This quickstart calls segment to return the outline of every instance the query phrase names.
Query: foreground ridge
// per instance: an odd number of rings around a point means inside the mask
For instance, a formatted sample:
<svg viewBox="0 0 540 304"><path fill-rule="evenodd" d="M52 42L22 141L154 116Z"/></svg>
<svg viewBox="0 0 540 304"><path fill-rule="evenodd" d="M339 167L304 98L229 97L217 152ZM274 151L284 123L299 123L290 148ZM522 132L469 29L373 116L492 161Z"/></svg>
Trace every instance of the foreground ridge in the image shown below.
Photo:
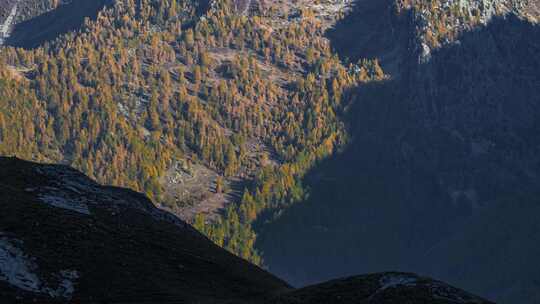
<svg viewBox="0 0 540 304"><path fill-rule="evenodd" d="M218 247L190 226L171 214L157 209L146 196L126 189L101 186L77 171L66 166L40 165L13 158L0 158L0 276L0 293L6 301L24 300L95 303L115 303L119 302L140 303L207 303L231 301L246 301L264 298L271 294L289 289L286 283Z"/></svg>
<svg viewBox="0 0 540 304"><path fill-rule="evenodd" d="M0 293L6 301L31 301L91 303L402 303L406 300L410 303L489 303L479 298L440 282L406 273L380 273L338 280L293 291L286 283L255 266L230 254L213 244L189 225L172 215L156 208L148 198L131 190L102 186L68 166L42 165L13 158L0 158L0 289Z"/></svg>

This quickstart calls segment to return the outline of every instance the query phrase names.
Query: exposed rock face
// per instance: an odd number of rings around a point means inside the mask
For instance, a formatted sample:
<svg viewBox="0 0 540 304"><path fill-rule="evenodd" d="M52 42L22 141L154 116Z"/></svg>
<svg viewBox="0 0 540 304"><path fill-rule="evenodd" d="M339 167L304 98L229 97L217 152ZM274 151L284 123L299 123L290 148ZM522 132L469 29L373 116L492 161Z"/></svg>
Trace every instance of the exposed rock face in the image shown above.
<svg viewBox="0 0 540 304"><path fill-rule="evenodd" d="M425 62L429 60L431 55L432 50L457 41L460 35L479 26L485 26L495 17L503 17L511 14L528 20L532 22L536 22L538 16L533 13L531 15L531 7L535 6L536 0L459 0L415 1L402 0L395 2L398 12L405 10L412 10L415 19L417 42L421 49L420 56L420 61Z"/></svg>
<svg viewBox="0 0 540 304"><path fill-rule="evenodd" d="M346 10L347 16L336 25L337 29L331 30L328 36L337 43L336 50L349 59L368 58L376 57L384 61L390 52L394 58L398 46L405 49L400 50L402 56L411 50L415 50L421 62L425 63L430 59L431 53L435 50L453 43L458 43L461 36L465 33L486 25L495 17L499 18L512 15L532 23L538 23L540 0L435 0L431 1L419 0L396 0L364 1L360 0L353 2L354 8L352 12ZM393 74L401 72L395 69L390 69Z"/></svg>
<svg viewBox="0 0 540 304"><path fill-rule="evenodd" d="M11 30L13 24L17 14L17 10L18 8L17 3L12 3L10 8L9 4L5 8L4 7L5 11L3 14L2 23L0 23L0 45L3 45L5 40L9 37Z"/></svg>
<svg viewBox="0 0 540 304"><path fill-rule="evenodd" d="M0 5L0 24L3 24L5 20L8 16L14 4L18 2L17 0L6 0L1 2Z"/></svg>

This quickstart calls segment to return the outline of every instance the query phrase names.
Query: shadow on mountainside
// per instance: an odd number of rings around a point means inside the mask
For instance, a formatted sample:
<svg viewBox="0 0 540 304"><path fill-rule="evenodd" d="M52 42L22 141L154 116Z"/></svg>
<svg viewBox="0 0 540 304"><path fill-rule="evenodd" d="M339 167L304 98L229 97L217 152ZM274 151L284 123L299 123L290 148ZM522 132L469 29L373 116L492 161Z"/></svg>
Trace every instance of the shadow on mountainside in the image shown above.
<svg viewBox="0 0 540 304"><path fill-rule="evenodd" d="M394 4L395 0L381 0L377 1L369 0L357 0L353 5L352 11L342 19L332 28L327 31L326 35L331 43L332 49L340 55L340 57L351 62L356 62L360 59L368 58L369 59L378 58L382 64L384 70L392 74L398 71L400 58L407 50L414 28L410 11L397 15Z"/></svg>
<svg viewBox="0 0 540 304"><path fill-rule="evenodd" d="M400 66L400 77L385 82L365 84L357 89L357 97L346 118L353 139L344 152L322 162L306 176L304 183L312 189L309 199L290 208L270 224L256 223L260 231L257 245L272 272L298 286L351 274L393 270L418 272L432 276L502 303L537 303L540 299L540 266L533 262L540 253L540 224L533 219L539 212L538 196L540 187L540 100L540 28L513 16L494 18L487 26L463 34L458 42L432 52L432 59L423 65L409 60L417 55L408 53L390 61L395 67ZM381 38L380 45L371 49L354 46L361 56L374 57L379 53L392 53L394 49L412 50L405 45L395 46ZM345 57L352 58L350 46L334 40L334 46ZM396 43L408 43L395 38ZM402 59L410 62L400 65Z"/></svg>
<svg viewBox="0 0 540 304"><path fill-rule="evenodd" d="M77 0L60 6L54 10L40 15L36 17L20 23L15 26L9 38L6 42L7 45L29 49L35 48L41 46L47 41L51 41L62 35L74 30L78 29L83 25L85 18L95 19L99 11L105 7L113 4L113 0L95 0L91 1L81 0Z"/></svg>

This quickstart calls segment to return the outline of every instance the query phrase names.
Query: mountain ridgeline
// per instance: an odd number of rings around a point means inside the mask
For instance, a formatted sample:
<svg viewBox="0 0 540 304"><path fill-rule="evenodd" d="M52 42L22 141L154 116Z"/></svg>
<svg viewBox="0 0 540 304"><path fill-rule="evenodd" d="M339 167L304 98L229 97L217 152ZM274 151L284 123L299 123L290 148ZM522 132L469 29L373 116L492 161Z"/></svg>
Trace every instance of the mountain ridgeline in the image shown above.
<svg viewBox="0 0 540 304"><path fill-rule="evenodd" d="M7 34L0 49L0 155L72 166L102 184L125 187L144 193L160 208L185 220L220 246L298 286L353 274L386 271L415 272L438 278L498 302L531 304L540 301L540 268L533 262L540 253L540 232L537 197L540 191L540 99L540 2L535 0L367 0L289 1L101 0L97 1L11 0L0 3L0 25ZM162 279L172 281L133 288L155 290L157 299L248 299L238 287L258 275L245 291L255 298L269 298L280 303L385 303L385 297L415 287L418 302L436 303L426 289L447 290L446 286L405 273L383 274L336 281L296 291L258 268L243 265L240 277L221 277L224 288L208 295L212 280L194 288L199 295L188 298L189 283L177 293L168 289L189 277L181 277L164 266ZM57 294L64 279L73 281L72 265L53 266L41 280L44 290ZM179 244L168 251L162 247L174 233L161 235L152 256L166 252L173 262ZM4 242L8 251L17 253L19 241ZM204 238L187 228L190 240ZM129 272L131 265L113 270L116 274ZM86 296L110 292L85 289ZM461 295L451 300L478 303ZM13 225L9 238L20 238ZM114 231L118 226L96 226ZM132 299L117 294L110 299ZM278 289L286 293L275 298Z"/></svg>

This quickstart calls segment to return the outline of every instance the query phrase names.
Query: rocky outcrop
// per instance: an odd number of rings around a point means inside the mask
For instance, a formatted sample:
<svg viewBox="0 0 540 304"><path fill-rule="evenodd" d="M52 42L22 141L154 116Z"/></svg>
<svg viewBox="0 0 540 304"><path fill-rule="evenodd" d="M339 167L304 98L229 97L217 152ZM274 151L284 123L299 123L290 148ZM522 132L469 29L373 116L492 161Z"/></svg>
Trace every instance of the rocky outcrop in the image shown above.
<svg viewBox="0 0 540 304"><path fill-rule="evenodd" d="M503 17L509 15L518 16L530 22L537 22L538 15L530 9L537 6L537 0L438 0L434 1L410 0L400 0L396 2L396 9L399 14L406 10L411 10L415 19L417 42L420 48L420 61L425 62L429 60L433 50L457 41L460 35L477 27L481 26L485 26L495 17Z"/></svg>

